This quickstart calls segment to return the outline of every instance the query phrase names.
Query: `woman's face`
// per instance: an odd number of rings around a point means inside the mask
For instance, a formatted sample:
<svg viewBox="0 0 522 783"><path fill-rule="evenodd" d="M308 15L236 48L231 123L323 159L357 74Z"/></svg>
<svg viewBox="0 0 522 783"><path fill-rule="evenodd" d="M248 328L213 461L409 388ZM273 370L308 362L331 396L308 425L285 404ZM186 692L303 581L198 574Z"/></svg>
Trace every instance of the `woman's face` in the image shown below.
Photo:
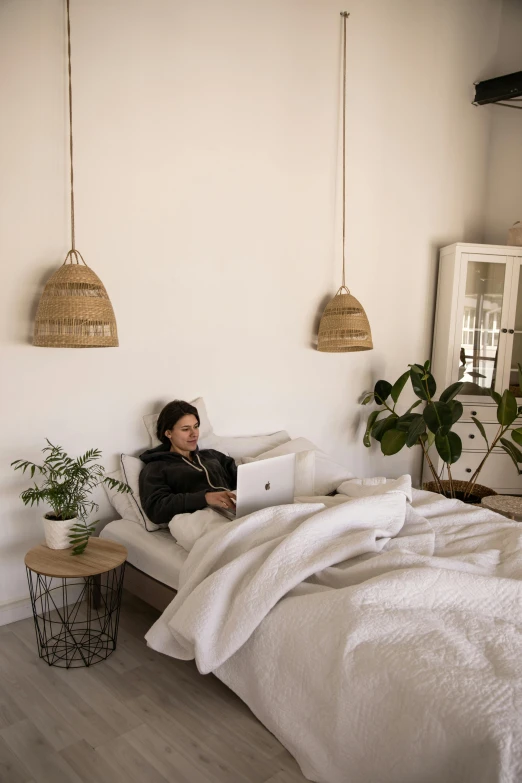
<svg viewBox="0 0 522 783"><path fill-rule="evenodd" d="M180 453L194 451L197 447L199 435L199 425L196 417L191 414L187 414L178 420L171 430L168 430L164 433L171 443L171 450Z"/></svg>

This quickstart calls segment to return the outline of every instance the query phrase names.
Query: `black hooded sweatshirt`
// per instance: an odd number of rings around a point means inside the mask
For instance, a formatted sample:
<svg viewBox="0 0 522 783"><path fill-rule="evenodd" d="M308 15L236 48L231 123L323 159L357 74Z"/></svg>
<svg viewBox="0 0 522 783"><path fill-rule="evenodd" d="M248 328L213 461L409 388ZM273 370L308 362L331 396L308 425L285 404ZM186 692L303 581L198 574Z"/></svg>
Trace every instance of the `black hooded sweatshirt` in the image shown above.
<svg viewBox="0 0 522 783"><path fill-rule="evenodd" d="M139 481L140 499L145 512L152 522L159 525L166 525L177 514L191 512L208 507L205 496L207 492L236 489L237 484L237 468L233 459L216 450L206 449L193 452L193 461L186 459L180 454L170 451L170 445L162 445L143 453L139 458L146 464L140 474Z"/></svg>

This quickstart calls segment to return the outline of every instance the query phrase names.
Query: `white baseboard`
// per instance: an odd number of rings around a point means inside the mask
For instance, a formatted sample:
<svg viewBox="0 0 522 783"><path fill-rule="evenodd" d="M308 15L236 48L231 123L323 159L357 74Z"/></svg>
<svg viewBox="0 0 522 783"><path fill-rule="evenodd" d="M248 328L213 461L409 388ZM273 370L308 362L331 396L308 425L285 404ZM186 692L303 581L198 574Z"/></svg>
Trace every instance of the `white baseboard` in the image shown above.
<svg viewBox="0 0 522 783"><path fill-rule="evenodd" d="M13 601L0 603L0 626L6 625L15 622L32 617L32 607L30 597L28 594L26 597ZM81 587L68 587L68 598L70 603L74 602L80 594ZM61 595L56 595L54 599L58 608L62 607Z"/></svg>
<svg viewBox="0 0 522 783"><path fill-rule="evenodd" d="M29 594L27 597L9 602L0 603L0 626L12 623L32 616L32 608Z"/></svg>

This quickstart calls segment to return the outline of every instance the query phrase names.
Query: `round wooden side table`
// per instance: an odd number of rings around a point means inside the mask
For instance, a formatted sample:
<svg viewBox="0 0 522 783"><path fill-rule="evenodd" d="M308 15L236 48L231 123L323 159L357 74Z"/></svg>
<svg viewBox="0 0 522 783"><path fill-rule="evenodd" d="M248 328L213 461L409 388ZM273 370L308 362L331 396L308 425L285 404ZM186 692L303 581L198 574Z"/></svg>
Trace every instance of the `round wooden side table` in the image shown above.
<svg viewBox="0 0 522 783"><path fill-rule="evenodd" d="M71 549L53 550L42 544L33 548L26 554L25 559L39 654L49 665L70 668L92 665L106 659L116 648L121 597L127 552L124 546L106 539L91 538L83 555L72 556Z"/></svg>
<svg viewBox="0 0 522 783"><path fill-rule="evenodd" d="M522 521L522 496L502 495L496 495L492 496L484 497L480 503L487 508L513 520Z"/></svg>

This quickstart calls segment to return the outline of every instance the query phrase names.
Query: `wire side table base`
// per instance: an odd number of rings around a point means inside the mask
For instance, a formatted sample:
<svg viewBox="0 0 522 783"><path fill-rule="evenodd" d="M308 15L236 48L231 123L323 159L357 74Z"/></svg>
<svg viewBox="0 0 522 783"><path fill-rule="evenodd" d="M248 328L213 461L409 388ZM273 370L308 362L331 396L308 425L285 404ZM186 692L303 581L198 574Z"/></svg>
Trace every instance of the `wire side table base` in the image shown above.
<svg viewBox="0 0 522 783"><path fill-rule="evenodd" d="M106 659L116 648L125 562L117 567L104 573L83 577L52 577L37 573L26 567L39 656L51 666L70 668L88 667Z"/></svg>

